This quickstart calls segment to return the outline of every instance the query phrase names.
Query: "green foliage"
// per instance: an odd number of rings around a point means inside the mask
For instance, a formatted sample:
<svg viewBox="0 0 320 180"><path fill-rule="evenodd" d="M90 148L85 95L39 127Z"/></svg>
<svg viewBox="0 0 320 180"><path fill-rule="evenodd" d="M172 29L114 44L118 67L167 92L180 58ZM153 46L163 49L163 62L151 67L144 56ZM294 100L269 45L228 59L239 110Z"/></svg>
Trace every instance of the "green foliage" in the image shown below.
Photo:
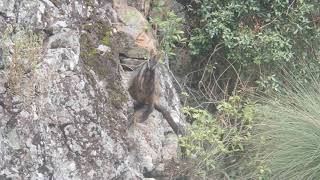
<svg viewBox="0 0 320 180"><path fill-rule="evenodd" d="M253 112L254 103L250 102L245 103L241 102L241 98L238 96L231 96L228 100L222 101L217 105L218 113L214 116L205 110L188 107L183 108L183 112L194 120L194 121L186 136L180 138L181 146L185 147L187 156L194 157L195 165L193 169L197 172L193 172L200 176L207 177L220 176L223 174L227 176L223 169L224 169L227 164L237 162L236 154L245 151L244 143L250 139L254 115ZM225 159L229 157L228 161Z"/></svg>
<svg viewBox="0 0 320 180"><path fill-rule="evenodd" d="M256 81L257 84L261 91L263 91L267 93L276 92L280 92L281 86L280 86L281 84L280 79L279 81L274 73L273 75L272 75L265 77L261 77L260 80Z"/></svg>
<svg viewBox="0 0 320 180"><path fill-rule="evenodd" d="M170 11L166 13L165 18L161 18L160 16L154 18L150 18L150 22L156 26L158 32L158 36L161 48L167 53L171 56L175 56L174 49L175 47L176 49L176 44L183 43L185 43L186 39L186 38L182 37L184 36L184 31L182 31L182 24L185 20L182 18L177 16L173 11Z"/></svg>
<svg viewBox="0 0 320 180"><path fill-rule="evenodd" d="M280 0L250 0L246 1L230 0L193 0L193 4L190 7L190 12L195 20L192 24L193 28L189 45L191 47L193 54L206 54L214 48L218 44L222 46L221 51L223 51L225 58L232 62L236 69L241 68L243 71L255 69L255 73L256 79L260 78L263 82L258 85L276 87L276 81L270 81L271 84L265 84L267 79L271 76L278 78L280 73L278 64L289 66L296 76L305 77L303 62L309 61L314 66L320 67L318 63L314 63L319 59L320 39L320 33L319 26L315 22L313 13L320 9L318 1L312 0L278 1ZM313 53L305 53L311 51Z"/></svg>
<svg viewBox="0 0 320 180"><path fill-rule="evenodd" d="M110 44L110 42L111 30L107 30L105 33L105 34L101 41L102 43L103 44L107 46L111 45Z"/></svg>
<svg viewBox="0 0 320 180"><path fill-rule="evenodd" d="M259 122L255 129L256 134L254 139L257 147L257 156L261 165L267 167L271 173L267 174L266 179L295 179L299 180L304 179L318 179L320 176L320 151L319 147L320 131L320 102L319 93L320 85L317 78L313 78L309 83L304 83L289 77L289 83L284 92L273 97L268 96L261 99L262 105L258 106L256 110L256 115ZM255 175L259 172L256 170Z"/></svg>

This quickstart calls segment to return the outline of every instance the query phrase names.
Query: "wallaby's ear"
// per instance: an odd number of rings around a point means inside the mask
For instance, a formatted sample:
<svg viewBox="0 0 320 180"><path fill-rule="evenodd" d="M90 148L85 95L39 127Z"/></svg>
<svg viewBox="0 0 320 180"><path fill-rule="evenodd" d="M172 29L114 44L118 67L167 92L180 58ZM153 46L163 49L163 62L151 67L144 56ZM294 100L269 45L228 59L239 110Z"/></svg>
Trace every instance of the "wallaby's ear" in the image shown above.
<svg viewBox="0 0 320 180"><path fill-rule="evenodd" d="M148 68L152 70L153 70L155 69L159 59L158 58L157 53L153 48L150 52L150 56L148 64Z"/></svg>
<svg viewBox="0 0 320 180"><path fill-rule="evenodd" d="M157 53L155 49L151 49L150 52L150 57L155 56Z"/></svg>
<svg viewBox="0 0 320 180"><path fill-rule="evenodd" d="M154 70L156 67L158 63L158 59L156 59L156 56L154 56L150 58L149 63L149 68L152 70Z"/></svg>

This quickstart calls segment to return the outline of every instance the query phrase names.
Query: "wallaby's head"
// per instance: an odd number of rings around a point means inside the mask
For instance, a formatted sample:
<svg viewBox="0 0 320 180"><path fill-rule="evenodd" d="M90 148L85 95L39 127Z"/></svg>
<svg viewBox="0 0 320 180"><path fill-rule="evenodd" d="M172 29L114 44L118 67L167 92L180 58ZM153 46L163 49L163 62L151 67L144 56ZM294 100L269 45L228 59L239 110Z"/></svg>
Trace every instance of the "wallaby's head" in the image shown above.
<svg viewBox="0 0 320 180"><path fill-rule="evenodd" d="M157 52L153 50L151 50L150 53L150 57L148 63L148 67L151 69L155 69L161 58L162 54L159 52Z"/></svg>

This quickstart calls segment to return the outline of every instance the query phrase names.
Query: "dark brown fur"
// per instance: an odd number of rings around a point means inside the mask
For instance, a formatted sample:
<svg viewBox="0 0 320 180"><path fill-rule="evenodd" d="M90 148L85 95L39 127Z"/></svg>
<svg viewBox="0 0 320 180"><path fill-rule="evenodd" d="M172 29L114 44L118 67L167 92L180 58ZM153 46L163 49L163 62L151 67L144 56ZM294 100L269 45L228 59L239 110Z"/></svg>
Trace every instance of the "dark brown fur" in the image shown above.
<svg viewBox="0 0 320 180"><path fill-rule="evenodd" d="M160 88L159 75L157 71L157 60L154 55L150 60L141 66L132 80L129 88L129 92L132 97L136 102L134 104L134 108L135 112L134 119L135 122L144 122L149 116L153 111L155 109L160 112L177 135L180 134L184 135L185 133L184 129L177 124L173 119L169 111L165 107L161 106L159 102L160 94Z"/></svg>
<svg viewBox="0 0 320 180"><path fill-rule="evenodd" d="M129 92L132 97L136 102L134 108L138 117L140 122L141 122L145 121L152 112L154 108L154 104L158 104L159 99L160 95L159 91L160 89L159 79L156 67L157 65L154 59L149 60L149 61L142 65L133 79L129 88Z"/></svg>

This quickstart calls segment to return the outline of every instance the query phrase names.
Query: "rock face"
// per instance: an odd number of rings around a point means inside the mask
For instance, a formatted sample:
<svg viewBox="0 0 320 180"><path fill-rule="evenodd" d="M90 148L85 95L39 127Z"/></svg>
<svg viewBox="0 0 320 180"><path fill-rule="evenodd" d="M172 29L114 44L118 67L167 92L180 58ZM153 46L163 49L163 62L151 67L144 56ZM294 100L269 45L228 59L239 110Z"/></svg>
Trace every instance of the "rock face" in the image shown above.
<svg viewBox="0 0 320 180"><path fill-rule="evenodd" d="M120 62L121 58L130 61L141 61L152 49L156 49L156 41L152 34L144 15L134 7L128 6L126 1L118 1L114 2L94 0L75 1L55 0L5 0L0 2L0 179L51 179L63 180L96 179L130 179L159 178L157 176L165 176L164 168L177 158L178 146L177 138L170 127L158 112L154 111L145 123L132 123L133 106L132 100L127 91L128 81L132 74L123 70ZM162 91L161 103L171 109L171 114L177 122L183 124L184 120L179 111L180 106L178 97L166 68L162 66L161 71L161 79Z"/></svg>

